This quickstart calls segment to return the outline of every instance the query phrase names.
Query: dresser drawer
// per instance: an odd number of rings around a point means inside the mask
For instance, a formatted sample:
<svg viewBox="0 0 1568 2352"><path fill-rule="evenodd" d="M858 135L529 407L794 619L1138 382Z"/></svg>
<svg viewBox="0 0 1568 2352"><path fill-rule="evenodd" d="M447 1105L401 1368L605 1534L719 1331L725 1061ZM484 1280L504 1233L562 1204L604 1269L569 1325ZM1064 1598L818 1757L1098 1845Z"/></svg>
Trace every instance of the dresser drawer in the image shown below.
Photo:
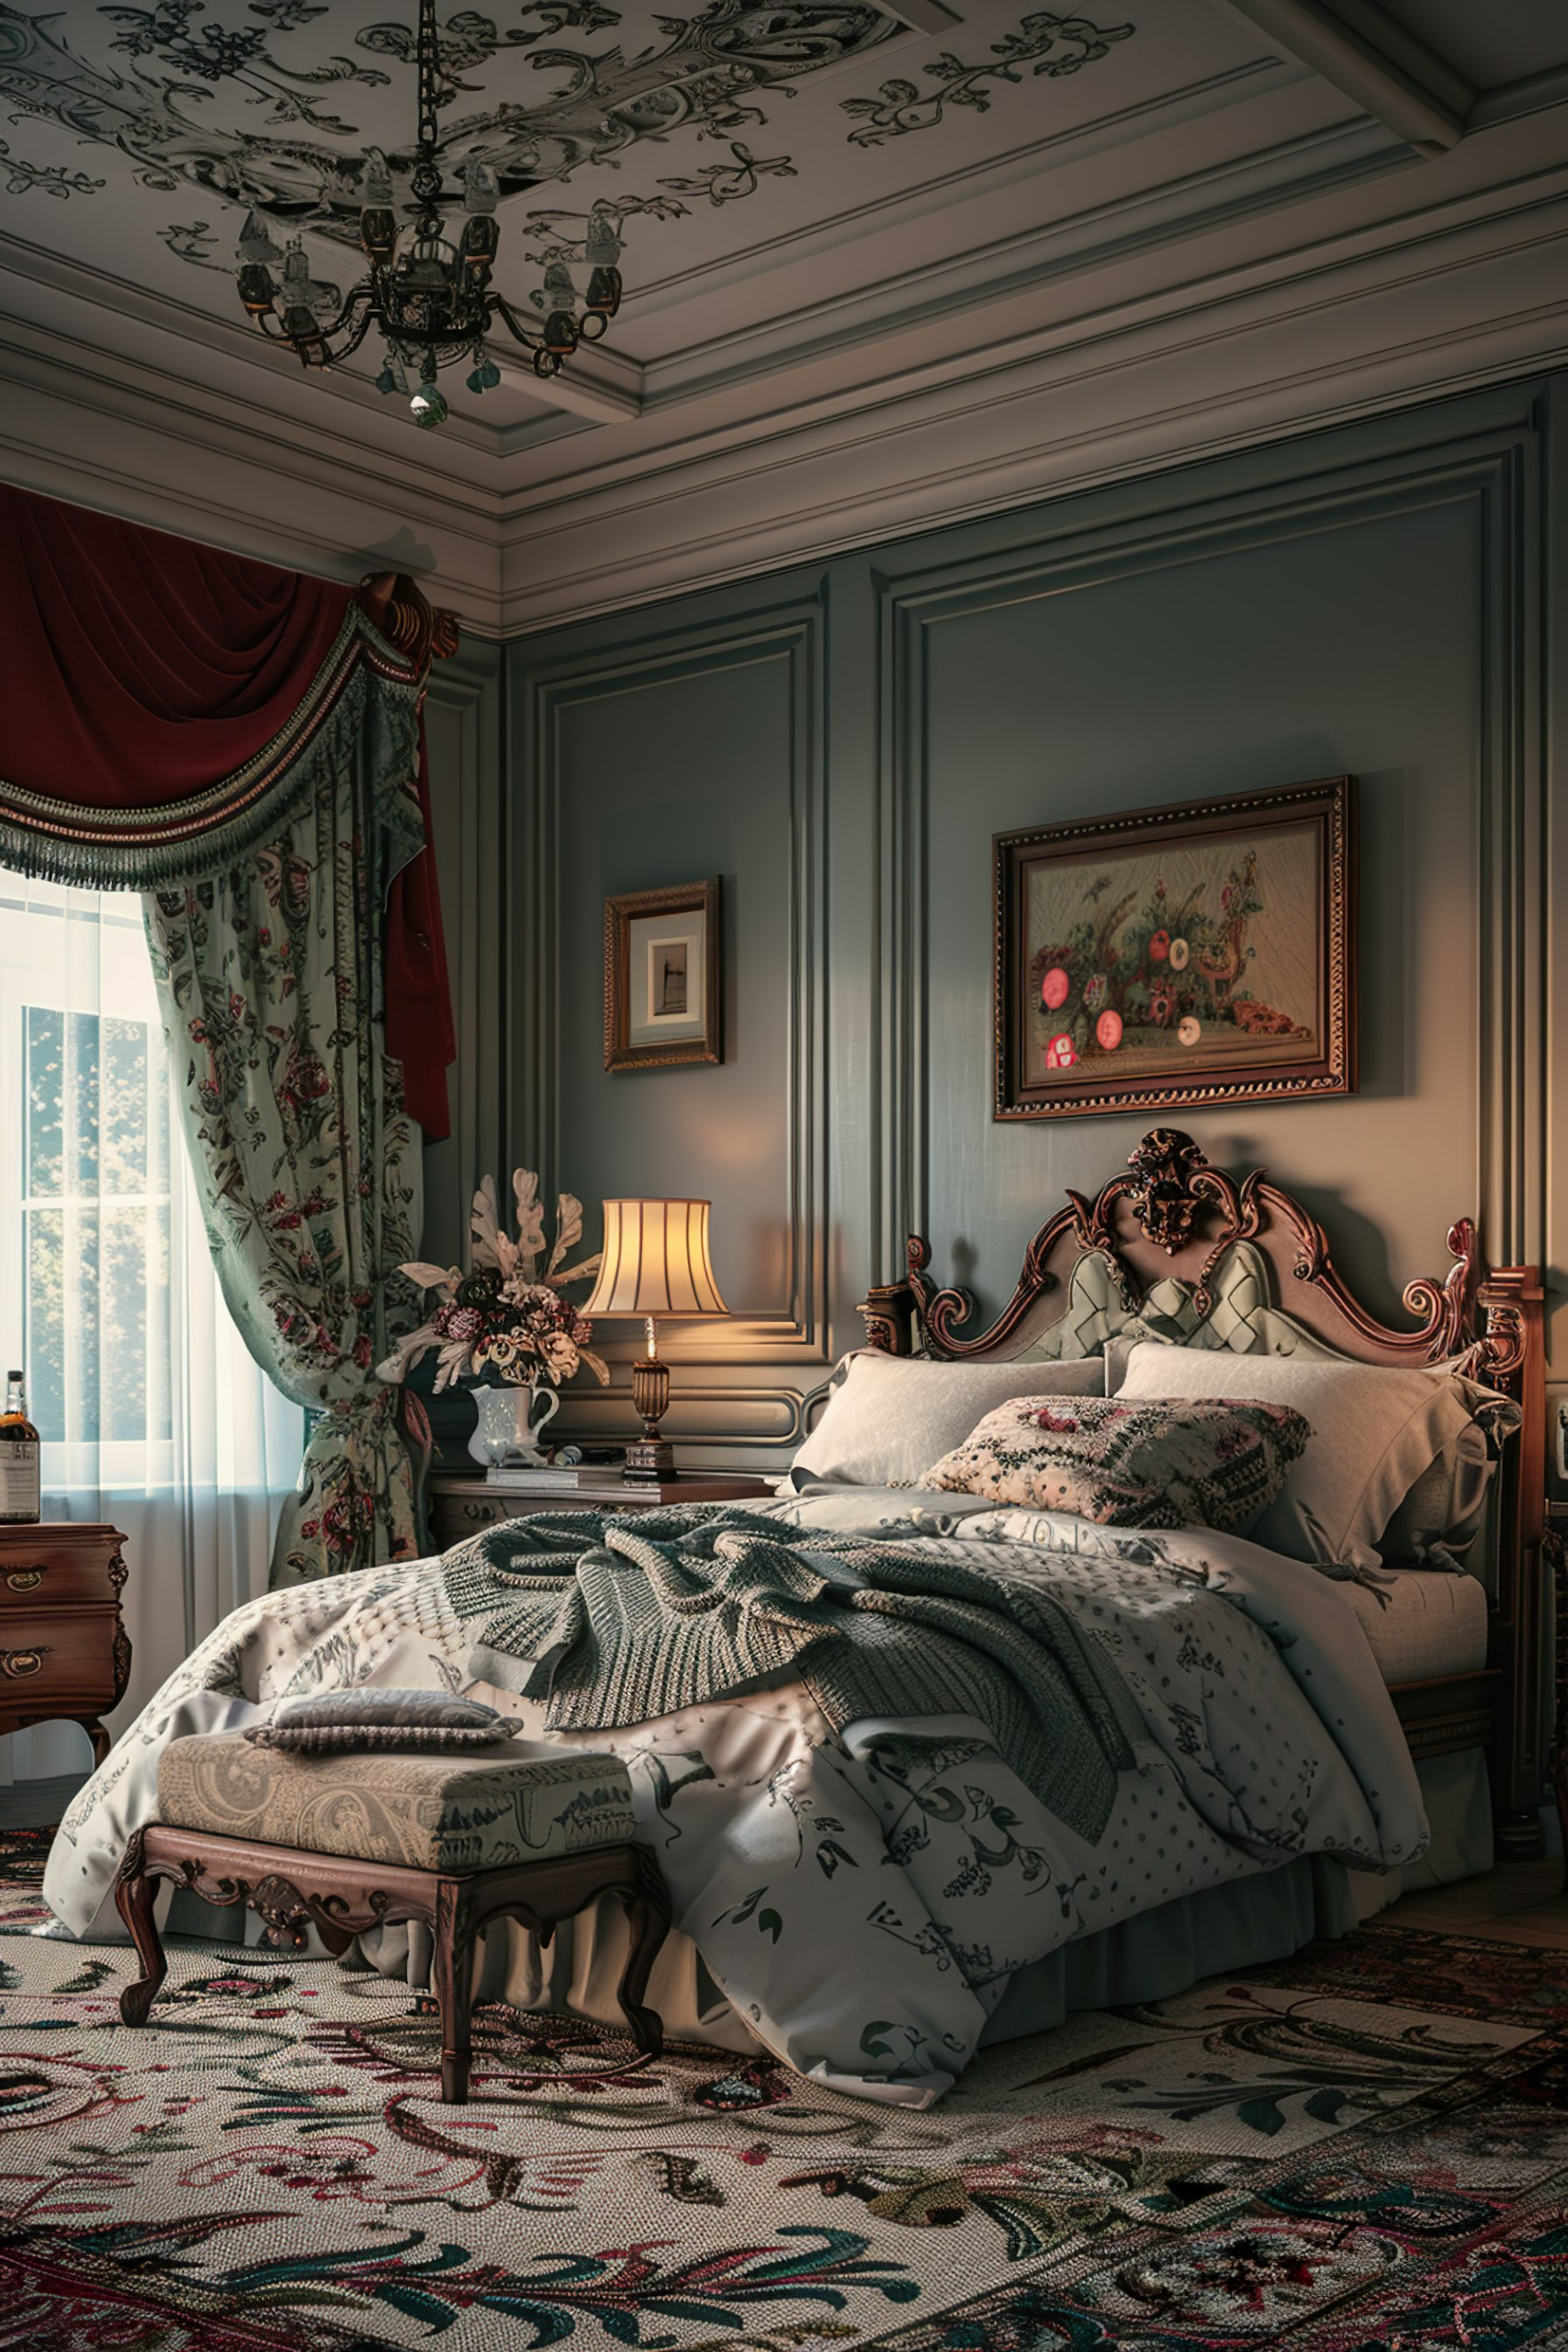
<svg viewBox="0 0 1568 2352"><path fill-rule="evenodd" d="M62 1601L115 1602L127 1577L115 1532L85 1526L78 1530L55 1525L43 1528L10 1528L0 1531L0 1625L15 1606L34 1607Z"/></svg>
<svg viewBox="0 0 1568 2352"><path fill-rule="evenodd" d="M0 1612L0 1711L69 1699L95 1708L112 1704L117 1694L115 1648L118 1611L111 1605L79 1604L57 1609L18 1606Z"/></svg>

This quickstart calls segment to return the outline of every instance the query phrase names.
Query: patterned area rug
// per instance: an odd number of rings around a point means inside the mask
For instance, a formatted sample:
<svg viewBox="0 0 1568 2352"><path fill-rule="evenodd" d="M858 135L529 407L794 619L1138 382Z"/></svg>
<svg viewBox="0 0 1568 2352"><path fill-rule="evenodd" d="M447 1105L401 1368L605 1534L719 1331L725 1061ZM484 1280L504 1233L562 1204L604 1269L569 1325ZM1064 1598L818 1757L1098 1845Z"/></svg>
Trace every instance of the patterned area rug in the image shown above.
<svg viewBox="0 0 1568 2352"><path fill-rule="evenodd" d="M130 1954L28 1938L48 1832L0 1832L0 2347L27 2352L385 2352L385 2347L660 2346L675 2352L779 2352L875 2346L910 2352L1180 2352L1284 2345L1299 2352L1502 2352L1568 2342L1568 1956L1374 1924L1340 1945L1148 2007L1078 2018L1056 2032L991 2052L937 2109L909 2116L833 2094L775 2067L682 2045L654 2064L597 2030L487 2006L477 2013L473 2099L448 2110L428 2095L437 2044L433 2005L375 1975L215 1945L173 1944L167 1992L141 2032L118 2021Z"/></svg>

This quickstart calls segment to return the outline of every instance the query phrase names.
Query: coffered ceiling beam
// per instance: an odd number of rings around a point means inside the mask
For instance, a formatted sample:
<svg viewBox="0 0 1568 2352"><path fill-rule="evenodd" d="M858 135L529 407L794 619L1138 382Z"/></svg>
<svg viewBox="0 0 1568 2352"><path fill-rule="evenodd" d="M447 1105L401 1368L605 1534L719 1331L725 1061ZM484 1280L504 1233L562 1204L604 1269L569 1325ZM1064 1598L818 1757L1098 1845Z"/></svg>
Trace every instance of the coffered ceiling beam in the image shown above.
<svg viewBox="0 0 1568 2352"><path fill-rule="evenodd" d="M1460 141L1475 94L1453 68L1370 0L1215 0L1218 5L1319 74L1422 155L1433 158Z"/></svg>
<svg viewBox="0 0 1568 2352"><path fill-rule="evenodd" d="M541 378L513 351L496 340L484 346L511 388L547 407L579 414L596 423L616 423L637 418L643 408L643 369L637 362L604 349L579 349L554 378Z"/></svg>
<svg viewBox="0 0 1568 2352"><path fill-rule="evenodd" d="M963 20L960 11L954 7L944 5L944 0L880 0L886 13L916 29L933 34L942 34Z"/></svg>

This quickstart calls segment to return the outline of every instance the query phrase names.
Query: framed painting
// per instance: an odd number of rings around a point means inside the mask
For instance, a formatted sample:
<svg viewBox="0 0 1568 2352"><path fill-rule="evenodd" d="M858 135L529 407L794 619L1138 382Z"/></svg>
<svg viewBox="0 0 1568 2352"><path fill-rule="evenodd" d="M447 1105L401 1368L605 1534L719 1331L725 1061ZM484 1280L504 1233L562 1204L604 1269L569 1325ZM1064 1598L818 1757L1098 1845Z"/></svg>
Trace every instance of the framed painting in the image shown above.
<svg viewBox="0 0 1568 2352"><path fill-rule="evenodd" d="M605 903L605 1069L614 1072L695 1062L721 1061L720 885L716 878L688 885L612 897Z"/></svg>
<svg viewBox="0 0 1568 2352"><path fill-rule="evenodd" d="M1356 784L1346 777L995 836L996 1110L998 1119L1045 1118L1350 1093L1356 1088Z"/></svg>

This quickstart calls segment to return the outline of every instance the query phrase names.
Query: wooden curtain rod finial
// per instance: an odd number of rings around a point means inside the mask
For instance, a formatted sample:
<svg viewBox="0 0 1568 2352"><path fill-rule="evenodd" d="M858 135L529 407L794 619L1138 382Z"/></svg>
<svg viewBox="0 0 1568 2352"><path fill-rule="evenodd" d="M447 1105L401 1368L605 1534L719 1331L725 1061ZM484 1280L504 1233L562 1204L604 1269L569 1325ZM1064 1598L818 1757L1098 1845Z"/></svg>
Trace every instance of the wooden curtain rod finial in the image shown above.
<svg viewBox="0 0 1568 2352"><path fill-rule="evenodd" d="M460 625L457 615L446 608L433 608L413 578L406 573L386 572L365 576L360 584L361 601L387 639L423 671L433 659L448 659L457 653L460 640Z"/></svg>

